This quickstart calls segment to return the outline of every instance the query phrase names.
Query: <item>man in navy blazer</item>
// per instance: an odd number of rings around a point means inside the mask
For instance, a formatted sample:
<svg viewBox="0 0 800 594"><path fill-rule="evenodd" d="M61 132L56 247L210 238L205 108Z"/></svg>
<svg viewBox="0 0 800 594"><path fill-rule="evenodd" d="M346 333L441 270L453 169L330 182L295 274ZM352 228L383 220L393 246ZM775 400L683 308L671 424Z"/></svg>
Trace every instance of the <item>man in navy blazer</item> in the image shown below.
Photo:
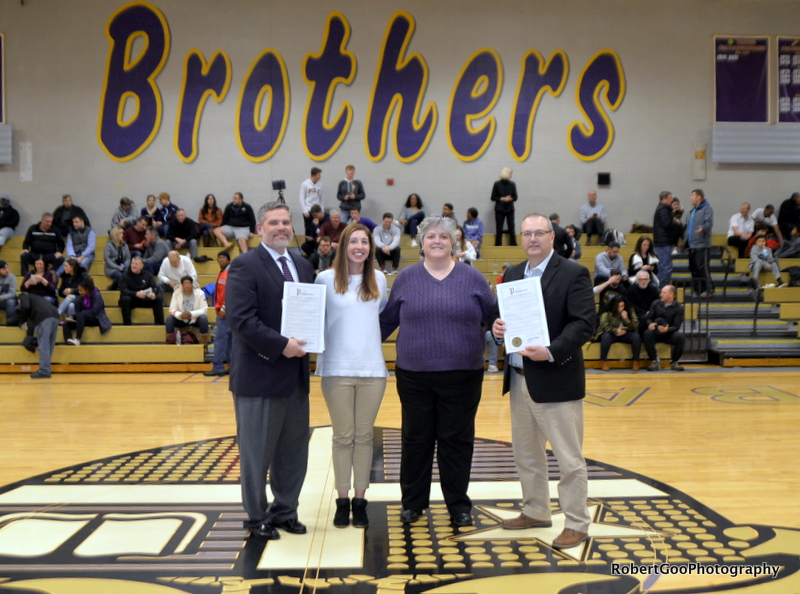
<svg viewBox="0 0 800 594"><path fill-rule="evenodd" d="M298 520L296 507L307 469L309 430L309 358L302 346L306 341L280 335L283 287L286 281L314 283L314 270L304 258L291 254L287 248L293 236L291 213L285 204L273 202L261 207L257 217L257 228L262 244L233 260L229 269L226 294L227 318L233 339L229 386L234 396L240 461L243 504L249 518L243 523L253 536L267 540L280 538L277 527L294 534L304 534L307 528ZM266 474L269 472L273 501L269 504L266 492Z"/></svg>
<svg viewBox="0 0 800 594"><path fill-rule="evenodd" d="M504 275L504 283L540 275L550 342L550 346L527 345L523 352L506 354L503 393L511 393L512 444L523 493L523 509L519 517L503 521L503 527L509 529L542 528L552 526L550 504L548 469L545 445L548 440L559 463L561 475L558 486L560 506L565 516L564 530L553 541L554 548L571 548L586 540L591 522L587 504L588 480L586 465L582 452L583 432L583 399L585 395L585 374L582 347L593 333L596 314L589 270L577 262L557 255L553 249L554 233L549 219L536 213L525 217L521 225L522 244L528 260L511 268ZM507 327L499 317L493 324L492 332L498 340L503 338Z"/></svg>

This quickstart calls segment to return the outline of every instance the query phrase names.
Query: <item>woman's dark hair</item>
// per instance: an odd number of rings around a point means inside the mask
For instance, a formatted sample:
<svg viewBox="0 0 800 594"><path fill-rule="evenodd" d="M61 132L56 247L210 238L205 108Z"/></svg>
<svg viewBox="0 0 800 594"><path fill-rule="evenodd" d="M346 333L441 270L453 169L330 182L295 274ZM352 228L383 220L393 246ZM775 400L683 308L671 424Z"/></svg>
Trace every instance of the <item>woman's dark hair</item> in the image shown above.
<svg viewBox="0 0 800 594"><path fill-rule="evenodd" d="M79 288L85 289L87 293L93 292L95 288L95 284L93 278L87 275L79 282Z"/></svg>
<svg viewBox="0 0 800 594"><path fill-rule="evenodd" d="M193 283L194 283L194 281L193 277L189 275L184 275L180 280L181 285L187 280Z"/></svg>
<svg viewBox="0 0 800 594"><path fill-rule="evenodd" d="M39 255L34 262L34 271L35 269L35 262L42 261L44 266L44 272L47 272L50 268L50 267L49 263L45 260L43 256Z"/></svg>
<svg viewBox="0 0 800 594"><path fill-rule="evenodd" d="M632 311L630 303L627 297L621 294L617 294L608 304L605 310L615 314L618 310L618 306L620 302L623 302L625 306L625 309L628 313L630 317Z"/></svg>
<svg viewBox="0 0 800 594"><path fill-rule="evenodd" d="M651 237L645 235L641 235L638 240L635 247L634 253L641 255L641 247L644 241L646 240L650 242L650 244L646 255L655 255L654 245Z"/></svg>
<svg viewBox="0 0 800 594"><path fill-rule="evenodd" d="M411 207L411 198L412 196L416 197L417 203L417 208L421 209L422 207L423 209L423 204L421 199L419 195L415 193L411 193L408 197L406 201L405 206L407 208Z"/></svg>
<svg viewBox="0 0 800 594"><path fill-rule="evenodd" d="M202 207L201 211L207 214L211 215L219 210L219 208L217 205L215 196L213 194L209 194L205 196L203 207ZM212 198L214 201L213 209L209 203L209 198Z"/></svg>
<svg viewBox="0 0 800 594"><path fill-rule="evenodd" d="M72 274L71 276L75 277L80 275L81 268L82 268L80 264L76 258L67 258L66 264L69 264L72 270ZM66 268L64 271L64 275L66 275Z"/></svg>

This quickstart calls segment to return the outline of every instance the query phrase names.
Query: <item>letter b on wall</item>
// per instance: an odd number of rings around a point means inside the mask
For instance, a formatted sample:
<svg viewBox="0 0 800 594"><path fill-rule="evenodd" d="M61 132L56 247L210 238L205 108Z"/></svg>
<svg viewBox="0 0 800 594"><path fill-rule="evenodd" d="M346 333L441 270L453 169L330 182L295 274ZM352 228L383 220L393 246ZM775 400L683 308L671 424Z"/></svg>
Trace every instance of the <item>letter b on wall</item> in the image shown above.
<svg viewBox="0 0 800 594"><path fill-rule="evenodd" d="M110 43L108 65L100 112L98 138L100 144L112 159L119 161L127 161L137 156L151 143L158 131L163 113L161 96L155 80L165 65L170 49L170 36L166 19L158 9L146 3L134 2L123 7L113 14L108 23L106 33Z"/></svg>

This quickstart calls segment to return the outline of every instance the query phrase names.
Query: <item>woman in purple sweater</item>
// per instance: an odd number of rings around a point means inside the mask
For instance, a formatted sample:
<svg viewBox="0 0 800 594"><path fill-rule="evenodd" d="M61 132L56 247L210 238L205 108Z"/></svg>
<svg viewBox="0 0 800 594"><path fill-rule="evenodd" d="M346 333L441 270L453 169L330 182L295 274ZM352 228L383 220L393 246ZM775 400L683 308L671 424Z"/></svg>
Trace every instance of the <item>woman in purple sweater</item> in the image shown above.
<svg viewBox="0 0 800 594"><path fill-rule="evenodd" d="M402 408L401 484L403 509L400 520L412 524L429 505L434 448L438 445L437 459L442 490L454 526L470 526L472 503L467 494L474 441L474 422L481 395L484 370L484 339L480 322L489 322L496 301L488 283L475 268L452 259L456 228L453 220L431 215L419 227L423 262L405 268L395 280L387 305L379 318L384 341L398 326L396 369L397 388Z"/></svg>

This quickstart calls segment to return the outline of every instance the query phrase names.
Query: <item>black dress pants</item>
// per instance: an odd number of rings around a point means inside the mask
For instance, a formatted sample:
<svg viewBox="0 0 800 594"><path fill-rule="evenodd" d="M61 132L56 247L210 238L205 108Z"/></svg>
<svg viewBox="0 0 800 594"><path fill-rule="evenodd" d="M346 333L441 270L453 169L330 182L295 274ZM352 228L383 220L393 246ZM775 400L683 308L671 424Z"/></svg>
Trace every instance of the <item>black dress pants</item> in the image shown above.
<svg viewBox="0 0 800 594"><path fill-rule="evenodd" d="M504 222L507 222L509 237L509 245L516 245L516 239L514 215L514 210L506 211L495 210L496 228L496 246L501 246L504 226Z"/></svg>
<svg viewBox="0 0 800 594"><path fill-rule="evenodd" d="M709 259L709 249L705 248L689 248L689 263L692 279L692 290L695 295L705 292L709 294L714 293L714 287L710 276Z"/></svg>
<svg viewBox="0 0 800 594"><path fill-rule="evenodd" d="M419 511L429 508L434 450L438 445L437 457L441 486L449 513L471 512L472 504L467 494L472 461L475 427L475 418L481 395L484 370L460 370L444 372L414 372L396 368L397 388L402 407L402 445L400 478L403 508Z"/></svg>
<svg viewBox="0 0 800 594"><path fill-rule="evenodd" d="M155 299L146 298L142 299L135 297L121 296L119 302L123 319L123 325L132 325L132 310L135 308L149 308L153 310L154 320L154 325L164 325L163 300L161 294L158 294Z"/></svg>

